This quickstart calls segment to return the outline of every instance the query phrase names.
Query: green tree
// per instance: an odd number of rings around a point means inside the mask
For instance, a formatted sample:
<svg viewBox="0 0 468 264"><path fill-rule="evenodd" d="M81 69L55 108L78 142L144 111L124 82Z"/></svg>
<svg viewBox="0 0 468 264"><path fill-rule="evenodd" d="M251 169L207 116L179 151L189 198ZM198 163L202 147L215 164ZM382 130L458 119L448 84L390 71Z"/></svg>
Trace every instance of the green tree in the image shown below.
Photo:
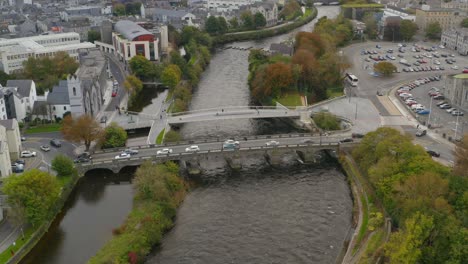
<svg viewBox="0 0 468 264"><path fill-rule="evenodd" d="M255 13L254 18L254 27L256 28L260 28L266 26L266 20L264 16L260 12L256 12L258 13Z"/></svg>
<svg viewBox="0 0 468 264"><path fill-rule="evenodd" d="M55 205L60 196L60 187L57 178L45 172L36 169L32 169L24 172L22 175L18 175L14 174L4 179L4 181L2 189L4 194L8 195L8 201L10 205L20 208L24 212L24 216L25 221L35 227L39 226L53 216Z"/></svg>
<svg viewBox="0 0 468 264"><path fill-rule="evenodd" d="M88 41L94 43L96 41L100 41L101 39L101 35L99 31L93 30L89 30L88 33Z"/></svg>
<svg viewBox="0 0 468 264"><path fill-rule="evenodd" d="M466 18L462 20L460 24L460 26L464 28L468 28L468 18Z"/></svg>
<svg viewBox="0 0 468 264"><path fill-rule="evenodd" d="M124 87L129 94L131 95L135 95L139 93L142 89L143 88L143 84L139 78L134 75L129 75L124 82Z"/></svg>
<svg viewBox="0 0 468 264"><path fill-rule="evenodd" d="M223 34L227 32L228 28L228 24L225 18L221 16L217 18L218 20L218 32L219 34Z"/></svg>
<svg viewBox="0 0 468 264"><path fill-rule="evenodd" d="M455 153L455 160L454 173L459 176L468 177L468 133L464 133L462 140L456 144L455 150L454 155Z"/></svg>
<svg viewBox="0 0 468 264"><path fill-rule="evenodd" d="M219 23L218 19L214 16L209 16L206 21L205 26L205 31L212 35L218 34L219 32Z"/></svg>
<svg viewBox="0 0 468 264"><path fill-rule="evenodd" d="M390 240L385 246L385 254L390 259L388 263L408 264L418 263L421 256L421 247L430 234L433 227L433 218L417 212L412 217L405 221L403 229L391 235Z"/></svg>
<svg viewBox="0 0 468 264"><path fill-rule="evenodd" d="M73 175L75 171L73 161L65 155L59 154L52 161L51 166L53 170L57 172L58 176L69 176Z"/></svg>
<svg viewBox="0 0 468 264"><path fill-rule="evenodd" d="M157 66L156 66L150 61L145 57L141 55L137 55L137 56L132 57L129 62L130 67L133 73L138 77L142 79L152 79L157 77L158 75L157 71Z"/></svg>
<svg viewBox="0 0 468 264"><path fill-rule="evenodd" d="M363 19L363 23L364 22L366 26L365 31L369 38L371 39L375 39L377 36L377 29L378 29L377 25L377 21L375 18L374 13L370 12L366 13Z"/></svg>
<svg viewBox="0 0 468 264"><path fill-rule="evenodd" d="M328 112L319 112L313 116L313 119L316 125L320 128L324 130L330 131L333 130L339 130L340 128L340 122L338 118L334 115Z"/></svg>
<svg viewBox="0 0 468 264"><path fill-rule="evenodd" d="M426 36L427 37L431 39L439 39L442 31L442 29L439 23L440 22L434 21L436 22L432 22L427 25L425 34Z"/></svg>
<svg viewBox="0 0 468 264"><path fill-rule="evenodd" d="M242 22L242 26L247 29L253 29L255 25L253 17L251 13L252 12L246 11L242 13L240 17Z"/></svg>
<svg viewBox="0 0 468 264"><path fill-rule="evenodd" d="M117 123L113 122L108 126L106 127L104 131L104 135L102 144L102 148L110 148L121 147L125 146L127 139L127 132L120 126Z"/></svg>
<svg viewBox="0 0 468 264"><path fill-rule="evenodd" d="M166 67L162 73L161 78L162 83L172 89L180 82L181 78L181 72L178 66L174 64L171 64Z"/></svg>
<svg viewBox="0 0 468 264"><path fill-rule="evenodd" d="M8 80L13 79L10 75L5 73L4 71L0 71L0 84L4 86L5 86Z"/></svg>
<svg viewBox="0 0 468 264"><path fill-rule="evenodd" d="M239 23L237 17L233 17L233 18L229 20L229 24L231 28L235 28L234 29L239 27Z"/></svg>
<svg viewBox="0 0 468 264"><path fill-rule="evenodd" d="M404 41L410 41L412 38L416 33L418 28L417 24L410 20L402 20L400 24L400 33Z"/></svg>
<svg viewBox="0 0 468 264"><path fill-rule="evenodd" d="M279 13L279 18L286 20L292 20L301 15L302 14L301 7L298 2L299 1L293 0L288 0L283 8Z"/></svg>
<svg viewBox="0 0 468 264"><path fill-rule="evenodd" d="M126 10L125 5L120 3L116 3L113 7L113 12L115 16L124 16L126 14Z"/></svg>
<svg viewBox="0 0 468 264"><path fill-rule="evenodd" d="M389 76L393 74L397 69L396 66L389 62L388 62L382 61L384 62L380 62L374 65L374 71L379 73L385 76Z"/></svg>
<svg viewBox="0 0 468 264"><path fill-rule="evenodd" d="M171 131L167 131L164 138L164 142L178 142L182 140L181 134L173 130L169 130Z"/></svg>

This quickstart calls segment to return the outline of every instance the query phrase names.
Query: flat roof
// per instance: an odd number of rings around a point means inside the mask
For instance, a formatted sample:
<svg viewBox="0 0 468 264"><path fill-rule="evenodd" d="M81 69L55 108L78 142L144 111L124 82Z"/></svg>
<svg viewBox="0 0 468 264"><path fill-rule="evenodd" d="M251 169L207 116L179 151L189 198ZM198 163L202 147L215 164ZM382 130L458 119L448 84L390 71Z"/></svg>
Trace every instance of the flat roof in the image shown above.
<svg viewBox="0 0 468 264"><path fill-rule="evenodd" d="M115 25L115 30L119 33L123 35L127 40L133 40L138 37L140 36L147 35L152 35L152 33L148 31L134 22L127 20L120 20L122 21L118 21Z"/></svg>

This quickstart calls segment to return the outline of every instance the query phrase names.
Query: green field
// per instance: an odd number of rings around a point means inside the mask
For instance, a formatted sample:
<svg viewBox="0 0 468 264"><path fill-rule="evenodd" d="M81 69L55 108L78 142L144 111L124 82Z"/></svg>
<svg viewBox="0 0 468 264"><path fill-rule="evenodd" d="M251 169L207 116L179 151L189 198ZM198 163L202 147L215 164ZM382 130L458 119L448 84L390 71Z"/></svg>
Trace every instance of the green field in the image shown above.
<svg viewBox="0 0 468 264"><path fill-rule="evenodd" d="M25 133L28 134L38 133L51 132L56 132L60 130L61 126L61 124L53 123L55 124L48 124L40 125L28 128Z"/></svg>
<svg viewBox="0 0 468 264"><path fill-rule="evenodd" d="M165 127L158 135L156 140L156 144L158 145L162 144L163 139L165 132Z"/></svg>
<svg viewBox="0 0 468 264"><path fill-rule="evenodd" d="M288 93L290 94L285 94L280 98L276 100L281 104L285 106L302 106L302 103L301 98L299 93Z"/></svg>

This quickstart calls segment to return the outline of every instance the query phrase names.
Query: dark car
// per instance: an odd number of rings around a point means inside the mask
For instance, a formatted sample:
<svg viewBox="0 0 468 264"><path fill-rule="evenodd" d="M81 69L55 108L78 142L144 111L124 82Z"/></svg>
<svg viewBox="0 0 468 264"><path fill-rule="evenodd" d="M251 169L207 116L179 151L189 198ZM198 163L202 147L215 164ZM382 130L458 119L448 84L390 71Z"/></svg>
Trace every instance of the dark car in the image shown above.
<svg viewBox="0 0 468 264"><path fill-rule="evenodd" d="M440 153L437 152L432 150L427 150L427 153L433 157L440 157Z"/></svg>
<svg viewBox="0 0 468 264"><path fill-rule="evenodd" d="M79 157L78 159L77 157L74 161L74 163L83 163L90 162L90 159L85 157Z"/></svg>
<svg viewBox="0 0 468 264"><path fill-rule="evenodd" d="M77 156L77 159L83 158L88 159L92 159L92 158L89 152L84 152L80 154Z"/></svg>
<svg viewBox="0 0 468 264"><path fill-rule="evenodd" d="M100 123L106 123L107 121L107 116L102 116L100 120Z"/></svg>
<svg viewBox="0 0 468 264"><path fill-rule="evenodd" d="M61 147L62 145L60 141L61 140L56 139L53 139L50 141L50 145L59 148L57 147Z"/></svg>
<svg viewBox="0 0 468 264"><path fill-rule="evenodd" d="M427 131L425 130L421 130L417 131L415 135L418 137L421 137L427 134Z"/></svg>
<svg viewBox="0 0 468 264"><path fill-rule="evenodd" d="M25 165L25 160L19 159L15 161L16 164L20 164Z"/></svg>
<svg viewBox="0 0 468 264"><path fill-rule="evenodd" d="M363 138L364 136L364 134L358 133L352 133L352 138Z"/></svg>
<svg viewBox="0 0 468 264"><path fill-rule="evenodd" d="M346 143L355 141L351 138L347 138L343 139L339 141L341 143Z"/></svg>

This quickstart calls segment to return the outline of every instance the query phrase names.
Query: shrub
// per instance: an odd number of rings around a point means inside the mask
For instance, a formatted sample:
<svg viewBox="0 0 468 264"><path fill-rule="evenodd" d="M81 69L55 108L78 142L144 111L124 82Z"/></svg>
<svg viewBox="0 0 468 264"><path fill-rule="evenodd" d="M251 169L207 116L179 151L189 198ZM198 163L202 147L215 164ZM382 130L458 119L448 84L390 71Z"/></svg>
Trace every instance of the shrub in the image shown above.
<svg viewBox="0 0 468 264"><path fill-rule="evenodd" d="M164 142L176 142L181 141L182 137L181 137L180 133L179 133L175 131L171 130L167 132L166 132L164 140Z"/></svg>
<svg viewBox="0 0 468 264"><path fill-rule="evenodd" d="M107 126L104 132L104 138L102 144L102 148L110 148L121 147L125 146L126 142L128 136L126 131L116 123L112 122L109 126Z"/></svg>
<svg viewBox="0 0 468 264"><path fill-rule="evenodd" d="M69 176L73 174L75 169L74 170L74 165L72 160L64 155L60 154L55 157L52 161L52 169L57 172L58 176Z"/></svg>
<svg viewBox="0 0 468 264"><path fill-rule="evenodd" d="M321 112L316 114L312 117L316 125L320 128L324 130L339 130L340 128L340 122L338 118L334 115L330 113L326 112Z"/></svg>

